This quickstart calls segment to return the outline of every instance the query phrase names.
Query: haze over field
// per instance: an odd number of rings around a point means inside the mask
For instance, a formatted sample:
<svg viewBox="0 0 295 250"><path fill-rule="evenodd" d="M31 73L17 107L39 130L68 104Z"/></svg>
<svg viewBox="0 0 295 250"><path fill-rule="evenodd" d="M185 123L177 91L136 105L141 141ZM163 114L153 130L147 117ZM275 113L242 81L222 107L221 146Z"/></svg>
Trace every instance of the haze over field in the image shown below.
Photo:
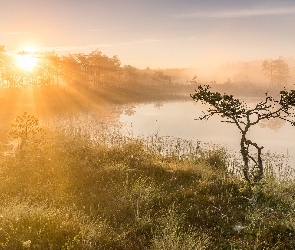
<svg viewBox="0 0 295 250"><path fill-rule="evenodd" d="M291 0L277 1L273 0L267 1L216 0L200 1L153 0L149 1L122 0L106 1L97 0L73 1L64 0L56 1L49 0L37 1L10 0L1 2L0 17L0 42L6 46L7 51L13 53L29 48L41 51L55 51L62 54L79 52L88 53L96 49L100 50L108 56L118 55L123 65L129 64L139 68L211 68L221 63L243 61L263 60L267 58L277 59L280 55L284 58L294 57L295 49L295 2Z"/></svg>
<svg viewBox="0 0 295 250"><path fill-rule="evenodd" d="M0 235L0 249L76 249L87 250L108 249L148 250L170 249L295 249L295 84L295 0L75 0L0 0Z"/></svg>

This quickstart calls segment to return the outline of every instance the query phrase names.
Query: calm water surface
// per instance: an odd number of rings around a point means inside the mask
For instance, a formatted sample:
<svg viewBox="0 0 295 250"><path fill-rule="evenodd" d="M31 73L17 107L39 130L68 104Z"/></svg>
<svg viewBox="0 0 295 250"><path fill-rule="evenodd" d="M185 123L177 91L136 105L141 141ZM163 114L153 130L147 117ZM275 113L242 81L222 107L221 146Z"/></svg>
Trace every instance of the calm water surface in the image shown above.
<svg viewBox="0 0 295 250"><path fill-rule="evenodd" d="M179 102L156 104L142 104L131 108L126 112L120 116L120 121L128 127L132 126L132 130L135 136L140 135L148 135L156 133L163 136L170 136L197 141L204 143L210 143L219 144L226 147L230 150L239 150L239 145L240 135L237 127L233 124L222 122L221 118L217 116L213 116L207 121L194 120L205 110L203 105L190 101L185 102ZM264 145L264 152L270 151L272 153L281 153L290 156L289 164L294 164L295 160L294 154L295 150L294 140L295 138L295 128L289 124L279 121L271 121L266 124L258 124L252 128L248 135L249 139L261 146Z"/></svg>

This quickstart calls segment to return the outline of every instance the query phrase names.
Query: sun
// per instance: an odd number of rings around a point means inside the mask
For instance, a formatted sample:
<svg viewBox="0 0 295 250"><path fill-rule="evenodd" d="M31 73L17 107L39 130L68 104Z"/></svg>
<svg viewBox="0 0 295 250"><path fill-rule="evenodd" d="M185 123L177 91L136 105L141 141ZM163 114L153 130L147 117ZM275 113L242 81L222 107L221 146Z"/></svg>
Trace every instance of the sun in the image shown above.
<svg viewBox="0 0 295 250"><path fill-rule="evenodd" d="M38 61L38 58L34 56L35 55L31 52L23 51L16 55L16 62L18 66L22 69L26 71L32 71L36 65Z"/></svg>

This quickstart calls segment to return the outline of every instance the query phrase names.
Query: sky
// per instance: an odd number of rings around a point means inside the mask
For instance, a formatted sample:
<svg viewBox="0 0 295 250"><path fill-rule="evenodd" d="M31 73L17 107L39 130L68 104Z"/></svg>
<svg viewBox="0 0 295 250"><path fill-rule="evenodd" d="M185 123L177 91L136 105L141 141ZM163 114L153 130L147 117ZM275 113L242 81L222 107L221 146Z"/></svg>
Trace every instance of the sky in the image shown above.
<svg viewBox="0 0 295 250"><path fill-rule="evenodd" d="M76 53L83 53L87 54L97 49L110 57L117 55L123 65L130 65L140 68L192 68L204 66L208 67L230 62L259 60L295 57L295 0L129 0L10 0L1 2L0 13L0 45L4 45L7 51L13 53L29 48L35 48L41 51L54 51L59 54Z"/></svg>

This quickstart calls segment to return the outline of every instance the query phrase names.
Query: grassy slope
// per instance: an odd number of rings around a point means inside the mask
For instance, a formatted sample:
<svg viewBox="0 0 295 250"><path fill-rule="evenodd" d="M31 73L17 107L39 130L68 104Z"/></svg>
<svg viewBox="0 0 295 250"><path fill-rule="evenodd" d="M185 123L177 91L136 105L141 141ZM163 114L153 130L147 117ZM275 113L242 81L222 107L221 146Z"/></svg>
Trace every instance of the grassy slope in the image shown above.
<svg viewBox="0 0 295 250"><path fill-rule="evenodd" d="M293 197L295 187L293 182L281 183L271 179L257 191L258 197L257 202L250 202L246 199L253 197L244 182L225 171L223 151L205 152L200 149L183 158L177 157L174 151L164 157L155 152L145 150L145 142L141 140L133 140L125 141L121 138L108 147L100 141L93 143L89 139L61 134L56 132L35 143L29 143L22 154L14 156L1 156L0 171L0 249L23 249L30 244L30 249L181 249L295 249L295 243L295 205ZM0 142L4 143L7 139L3 135ZM2 143L2 152L7 147Z"/></svg>

